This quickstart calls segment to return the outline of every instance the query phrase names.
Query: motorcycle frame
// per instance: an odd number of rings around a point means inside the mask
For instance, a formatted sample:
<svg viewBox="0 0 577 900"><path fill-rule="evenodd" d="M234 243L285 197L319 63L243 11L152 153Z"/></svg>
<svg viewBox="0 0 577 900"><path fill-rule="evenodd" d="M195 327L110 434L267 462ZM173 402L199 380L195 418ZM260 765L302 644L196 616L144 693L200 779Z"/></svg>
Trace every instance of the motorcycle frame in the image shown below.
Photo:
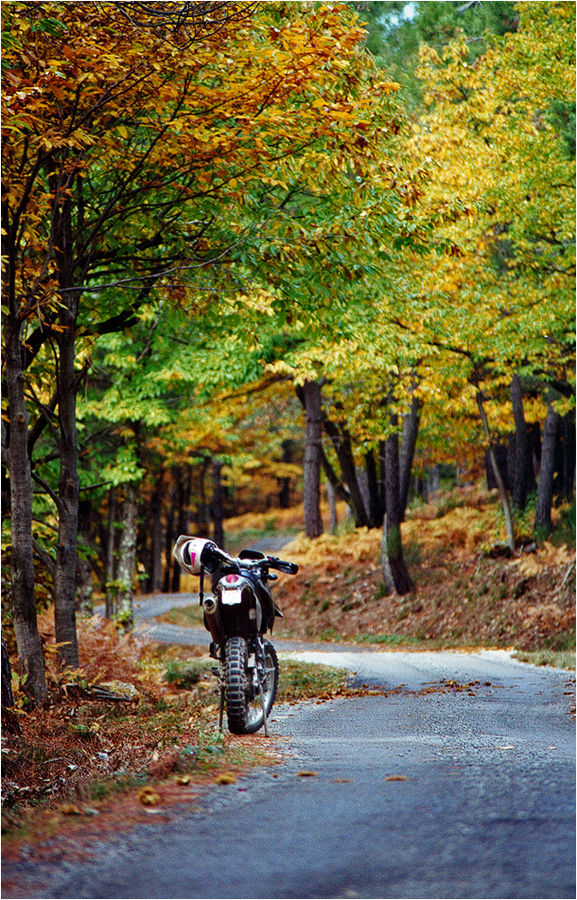
<svg viewBox="0 0 577 900"><path fill-rule="evenodd" d="M205 608L203 618L205 627L219 648L218 658L220 665L219 679L220 685L219 718L219 731L223 730L225 688L222 671L225 661L225 643L230 637L239 636L246 639L249 658L254 655L254 665L247 668L255 670L263 713L263 721L265 736L269 736L268 723L263 692L261 686L258 666L259 662L264 663L264 653L263 636L268 630L272 633L277 609L274 603L271 592L254 567L239 567L240 571L235 573L243 583L240 588L242 593L240 602L226 609L222 601L222 595L226 589L222 583L227 573L223 572L217 574L214 580L215 611L208 613ZM200 568L199 603L204 607L204 567Z"/></svg>

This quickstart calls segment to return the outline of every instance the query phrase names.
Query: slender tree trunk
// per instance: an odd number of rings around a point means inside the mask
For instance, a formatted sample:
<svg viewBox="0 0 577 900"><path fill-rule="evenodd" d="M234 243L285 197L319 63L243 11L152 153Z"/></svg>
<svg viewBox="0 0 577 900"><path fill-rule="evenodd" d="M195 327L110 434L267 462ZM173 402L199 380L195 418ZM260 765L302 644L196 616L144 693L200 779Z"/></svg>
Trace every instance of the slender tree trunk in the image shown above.
<svg viewBox="0 0 577 900"><path fill-rule="evenodd" d="M413 396L409 412L404 416L399 463L400 471L399 477L400 481L399 489L402 521L404 520L408 501L412 468L418 435L420 418L419 405L417 399Z"/></svg>
<svg viewBox="0 0 577 900"><path fill-rule="evenodd" d="M328 482L334 491L337 497L346 502L349 508L351 512L351 505L350 494L347 488L337 474L327 458L323 448L321 446L321 461L322 467Z"/></svg>
<svg viewBox="0 0 577 900"><path fill-rule="evenodd" d="M76 606L79 613L90 615L93 611L93 591L92 568L90 561L86 556L87 549L84 549L82 553L78 553L77 566L76 589ZM90 547L90 525L91 505L87 499L79 503L79 540L86 548Z"/></svg>
<svg viewBox="0 0 577 900"><path fill-rule="evenodd" d="M511 380L511 394L515 426L514 445L514 455L512 496L513 504L519 510L525 509L528 494L535 488L531 456L531 450L523 406L523 395L520 377L516 373Z"/></svg>
<svg viewBox="0 0 577 900"><path fill-rule="evenodd" d="M304 522L306 537L315 538L323 534L323 525L320 510L320 480L322 436L321 386L319 382L307 380L303 386L303 396L306 419L306 432L304 462Z"/></svg>
<svg viewBox="0 0 577 900"><path fill-rule="evenodd" d="M192 486L192 472L189 466L178 471L177 475L176 498L176 508L175 512L177 521L177 535L186 534L189 532L189 512L190 498ZM172 571L171 591L177 594L180 590L181 572L179 564L174 564Z"/></svg>
<svg viewBox="0 0 577 900"><path fill-rule="evenodd" d="M566 501L572 501L575 478L576 440L575 427L575 411L573 410L562 417L560 430L561 440L560 452L561 450L559 496Z"/></svg>
<svg viewBox="0 0 577 900"><path fill-rule="evenodd" d="M384 505L382 500L374 451L370 450L365 457L365 464L367 491L366 506L368 511L370 528L377 528L382 526L384 515Z"/></svg>
<svg viewBox="0 0 577 900"><path fill-rule="evenodd" d="M554 410L551 403L549 403L544 427L541 451L541 462L539 474L536 511L534 526L535 532L548 534L552 529L551 512L553 493L553 479L555 467L555 449L558 431L560 426L561 418Z"/></svg>
<svg viewBox="0 0 577 900"><path fill-rule="evenodd" d="M151 533L150 568L150 573L149 588L152 593L157 593L161 591L162 587L162 520L161 515L162 511L163 477L164 473L161 472L154 492L151 501Z"/></svg>
<svg viewBox="0 0 577 900"><path fill-rule="evenodd" d="M327 497L329 505L330 515L330 520L329 529L332 534L336 533L338 525L338 517L336 501L337 497L334 486L329 481L327 484Z"/></svg>
<svg viewBox="0 0 577 900"><path fill-rule="evenodd" d="M493 472L497 485L505 518L507 540L507 544L512 553L514 552L515 546L514 523L509 499L506 488L501 475L495 454L490 431L483 403L483 397L481 391L477 389L476 397L479 410L488 445L488 453Z"/></svg>
<svg viewBox="0 0 577 900"><path fill-rule="evenodd" d="M116 599L117 595L116 584L116 526L117 504L117 487L111 487L108 493L108 523L106 565L105 600L106 618L112 619L116 612Z"/></svg>
<svg viewBox="0 0 577 900"><path fill-rule="evenodd" d="M76 624L76 608L75 604L79 497L77 432L76 425L76 392L74 314L63 309L61 316L64 331L58 335L59 354L58 393L60 476L59 481L59 522L54 583L55 631L56 640L59 645L58 659L62 665L77 667L79 663Z"/></svg>
<svg viewBox="0 0 577 900"><path fill-rule="evenodd" d="M7 452L10 476L11 512L11 530L12 608L20 668L27 675L26 690L35 703L43 703L48 695L42 647L37 625L37 615L34 585L32 516L32 484L30 460L28 454L28 415L25 404L20 338L20 330L15 316L7 322L5 328L5 356L4 360L10 420L8 448Z"/></svg>
<svg viewBox="0 0 577 900"><path fill-rule="evenodd" d="M206 480L211 463L210 457L204 457L200 466L198 491L200 498L197 509L196 524L196 534L200 536L208 536L210 532L210 509L207 497Z"/></svg>
<svg viewBox="0 0 577 900"><path fill-rule="evenodd" d="M378 460L378 474L379 492L380 500L383 511L383 521L386 510L386 441L379 441Z"/></svg>
<svg viewBox="0 0 577 900"><path fill-rule="evenodd" d="M173 484L170 494L170 502L167 515L167 519L165 535L165 567L163 579L163 592L166 593L170 591L173 568L174 565L178 566L172 556L172 547L178 535L175 535L175 518L176 506L175 502L176 488Z"/></svg>
<svg viewBox="0 0 577 900"><path fill-rule="evenodd" d="M222 468L222 462L214 458L212 464L212 481L213 485L212 504L211 508L213 523L213 538L217 545L224 549L223 507Z"/></svg>
<svg viewBox="0 0 577 900"><path fill-rule="evenodd" d="M76 273L75 247L72 232L72 209L70 192L64 189L61 172L56 169L48 174L52 197L52 234L59 289L59 328L56 338L58 349L57 389L58 407L60 476L58 489L59 515L54 585L55 635L59 646L58 655L61 664L77 668L79 662L76 623L76 606L75 602L79 503L78 446L76 421L77 373L75 369L76 351L76 326L80 295L74 288Z"/></svg>
<svg viewBox="0 0 577 900"><path fill-rule="evenodd" d="M3 637L1 643L1 715L2 731L12 733L21 733L21 730L18 718L14 711L14 702L11 681L12 673L10 660L6 643Z"/></svg>
<svg viewBox="0 0 577 900"><path fill-rule="evenodd" d="M324 419L324 427L332 442L338 457L343 479L348 488L351 507L355 521L356 527L369 527L369 518L358 479L354 458L351 439L345 428L339 428L331 421Z"/></svg>
<svg viewBox="0 0 577 900"><path fill-rule="evenodd" d="M119 540L117 573L118 593L116 614L119 621L127 628L132 626L134 617L133 602L133 586L136 556L137 536L137 490L135 484L129 483L125 488L126 494L122 507L122 529Z"/></svg>
<svg viewBox="0 0 577 900"><path fill-rule="evenodd" d="M279 508L289 508L290 504L291 488L291 477L283 477L278 479L279 483ZM289 439L282 442L283 458L283 463L288 464L292 463L294 454L293 441Z"/></svg>
<svg viewBox="0 0 577 900"><path fill-rule="evenodd" d="M402 513L400 493L399 457L398 434L396 430L386 439L385 454L386 480L385 486L386 496L385 500L386 510L384 520L382 542L382 567L385 584L389 590L394 590L401 596L413 591L414 585L406 567L403 551L401 529ZM395 427L397 423L397 416L393 415L390 423Z"/></svg>

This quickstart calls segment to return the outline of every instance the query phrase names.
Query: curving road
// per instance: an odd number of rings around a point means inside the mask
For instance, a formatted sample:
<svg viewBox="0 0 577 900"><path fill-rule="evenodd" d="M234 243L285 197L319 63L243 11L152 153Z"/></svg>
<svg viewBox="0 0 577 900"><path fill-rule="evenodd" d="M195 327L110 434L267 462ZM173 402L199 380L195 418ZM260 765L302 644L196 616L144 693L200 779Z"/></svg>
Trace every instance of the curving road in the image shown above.
<svg viewBox="0 0 577 900"><path fill-rule="evenodd" d="M344 666L356 673L357 682L382 687L384 693L276 709L271 726L275 741L288 755L282 766L255 771L236 784L209 789L194 810L174 810L167 824L149 824L99 844L90 858L77 863L48 856L41 862L19 862L18 869L22 893L7 896L78 898L367 898L573 898L575 894L575 728L570 713L575 678L567 671L539 669L514 662L506 652L466 653L354 652L340 648L333 652L310 650L295 656ZM3 875L14 878L13 866Z"/></svg>

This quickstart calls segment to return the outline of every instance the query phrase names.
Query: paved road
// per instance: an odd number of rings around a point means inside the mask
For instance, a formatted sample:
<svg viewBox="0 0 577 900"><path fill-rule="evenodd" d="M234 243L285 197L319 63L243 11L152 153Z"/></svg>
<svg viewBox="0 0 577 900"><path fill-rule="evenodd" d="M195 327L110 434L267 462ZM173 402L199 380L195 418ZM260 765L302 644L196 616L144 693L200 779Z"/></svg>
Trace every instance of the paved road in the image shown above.
<svg viewBox="0 0 577 900"><path fill-rule="evenodd" d="M155 618L172 609L192 605L198 603L198 594L183 593L181 594L170 594L150 595L137 600L134 607L135 631L161 643L189 646L198 645L208 648L211 639L209 633L202 627L183 627L163 622L158 622ZM275 629L274 642L278 649L283 650L327 649L327 642L315 643L279 638L277 634L279 627L278 623ZM361 652L361 646L346 646L350 652ZM104 615L104 606L94 609L97 614Z"/></svg>
<svg viewBox="0 0 577 900"><path fill-rule="evenodd" d="M170 824L139 826L124 836L99 844L93 858L83 861L20 865L20 875L45 877L45 887L22 896L73 898L344 898L367 897L394 898L573 898L575 894L575 746L573 721L569 713L575 679L567 672L520 665L503 653L466 654L338 652L324 655L312 650L304 656L351 667L359 680L396 692L276 709L271 729L291 755L279 768L258 770L236 784L208 790L197 809L175 812Z"/></svg>

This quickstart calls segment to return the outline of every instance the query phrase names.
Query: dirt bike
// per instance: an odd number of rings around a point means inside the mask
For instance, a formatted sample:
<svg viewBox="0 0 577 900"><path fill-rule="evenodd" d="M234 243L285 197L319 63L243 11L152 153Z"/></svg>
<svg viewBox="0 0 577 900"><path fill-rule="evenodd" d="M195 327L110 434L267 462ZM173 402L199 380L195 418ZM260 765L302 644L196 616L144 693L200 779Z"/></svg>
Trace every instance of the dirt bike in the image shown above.
<svg viewBox="0 0 577 900"><path fill-rule="evenodd" d="M209 655L220 663L213 672L219 677L220 694L219 726L222 730L224 707L226 711L229 731L236 734L255 733L263 726L268 737L268 717L276 696L279 668L277 655L273 644L264 637L268 630L272 633L275 618L284 616L273 599L268 583L278 579L271 569L295 575L299 565L253 550L244 550L235 558L218 547L213 541L181 535L173 548L174 557L185 572L200 576L199 602L203 608L203 621L212 638ZM212 594L204 594L204 573L213 575Z"/></svg>

